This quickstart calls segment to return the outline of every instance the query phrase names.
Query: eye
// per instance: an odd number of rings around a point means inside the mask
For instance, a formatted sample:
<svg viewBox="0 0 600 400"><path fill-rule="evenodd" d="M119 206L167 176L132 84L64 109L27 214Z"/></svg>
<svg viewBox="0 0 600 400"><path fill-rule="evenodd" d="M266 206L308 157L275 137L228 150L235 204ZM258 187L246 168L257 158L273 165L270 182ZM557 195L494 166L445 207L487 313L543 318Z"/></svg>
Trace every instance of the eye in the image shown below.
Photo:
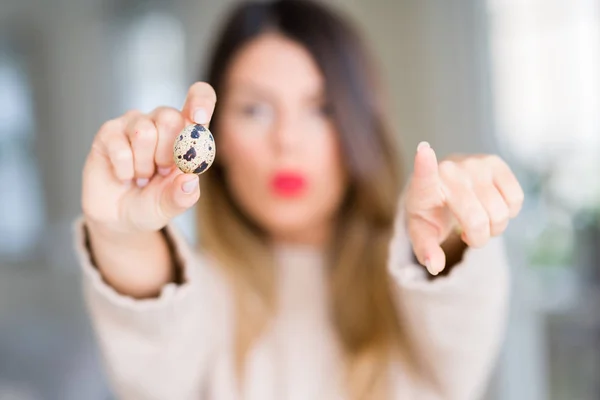
<svg viewBox="0 0 600 400"><path fill-rule="evenodd" d="M243 115L250 118L257 119L263 119L270 118L272 114L272 109L268 105L259 103L253 103L251 104L246 104L242 106L240 110Z"/></svg>
<svg viewBox="0 0 600 400"><path fill-rule="evenodd" d="M330 118L333 112L331 105L328 103L322 103L315 105L315 107L310 111L315 115L322 118Z"/></svg>
<svg viewBox="0 0 600 400"><path fill-rule="evenodd" d="M333 113L333 111L332 107L330 103L326 103L319 106L319 113L324 116L329 117L331 117Z"/></svg>

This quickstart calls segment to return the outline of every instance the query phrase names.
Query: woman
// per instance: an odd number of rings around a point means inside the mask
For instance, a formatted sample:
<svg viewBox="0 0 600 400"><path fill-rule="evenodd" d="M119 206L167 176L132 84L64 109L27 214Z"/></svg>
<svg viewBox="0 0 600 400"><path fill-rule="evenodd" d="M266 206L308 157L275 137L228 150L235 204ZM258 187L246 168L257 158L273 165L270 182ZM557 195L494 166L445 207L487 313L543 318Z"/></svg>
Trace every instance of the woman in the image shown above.
<svg viewBox="0 0 600 400"><path fill-rule="evenodd" d="M494 361L502 335L507 299L507 268L497 238L521 207L523 192L507 165L495 156L454 157L438 164L434 151L424 142L417 149L412 176L401 196L398 159L364 48L347 23L320 5L302 1L241 4L229 17L210 64L208 82L192 84L182 110L160 107L148 114L132 111L103 125L95 139L83 172L83 216L78 225L78 245L89 306L110 377L118 397L124 399L442 399L470 400L480 395ZM209 124L217 145L217 161L201 178L179 172L172 163L172 141L188 123ZM168 222L199 201L199 247L194 252Z"/></svg>

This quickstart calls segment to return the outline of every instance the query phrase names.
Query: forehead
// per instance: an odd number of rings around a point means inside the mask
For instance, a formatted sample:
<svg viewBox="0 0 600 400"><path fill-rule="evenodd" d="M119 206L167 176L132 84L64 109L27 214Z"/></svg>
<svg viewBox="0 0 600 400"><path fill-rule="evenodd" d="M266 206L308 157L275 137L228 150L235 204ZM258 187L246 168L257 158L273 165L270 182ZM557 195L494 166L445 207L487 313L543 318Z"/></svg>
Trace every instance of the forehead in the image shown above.
<svg viewBox="0 0 600 400"><path fill-rule="evenodd" d="M234 59L227 77L227 83L230 88L236 88L249 86L274 94L282 94L312 95L323 91L323 77L312 55L300 44L281 35L274 33L265 33L245 45Z"/></svg>

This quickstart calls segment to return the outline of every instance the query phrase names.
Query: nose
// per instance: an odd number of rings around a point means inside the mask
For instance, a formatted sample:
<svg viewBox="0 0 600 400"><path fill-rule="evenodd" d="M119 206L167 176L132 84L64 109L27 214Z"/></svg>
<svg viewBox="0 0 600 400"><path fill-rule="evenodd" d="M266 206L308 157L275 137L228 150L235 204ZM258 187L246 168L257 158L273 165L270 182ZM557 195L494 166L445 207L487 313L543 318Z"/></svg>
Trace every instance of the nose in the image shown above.
<svg viewBox="0 0 600 400"><path fill-rule="evenodd" d="M302 135L299 128L300 124L298 122L293 112L288 110L280 113L275 125L272 136L274 149L277 154L286 154L294 152L301 144Z"/></svg>

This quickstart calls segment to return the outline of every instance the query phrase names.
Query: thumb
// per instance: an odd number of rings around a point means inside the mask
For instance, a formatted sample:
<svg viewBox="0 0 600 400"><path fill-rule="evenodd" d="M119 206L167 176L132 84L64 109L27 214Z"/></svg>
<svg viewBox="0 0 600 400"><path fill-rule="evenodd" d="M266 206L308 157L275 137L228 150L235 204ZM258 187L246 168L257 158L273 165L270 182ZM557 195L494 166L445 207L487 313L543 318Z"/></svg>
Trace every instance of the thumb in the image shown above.
<svg viewBox="0 0 600 400"><path fill-rule="evenodd" d="M438 230L428 222L422 219L411 219L408 223L408 232L411 239L414 254L421 265L426 267L430 274L436 275L444 269L446 261L445 254L439 243Z"/></svg>
<svg viewBox="0 0 600 400"><path fill-rule="evenodd" d="M199 177L195 174L178 174L163 190L159 202L159 206L161 211L161 215L165 217L169 220L181 214L193 206L199 200L200 194Z"/></svg>
<svg viewBox="0 0 600 400"><path fill-rule="evenodd" d="M428 142L422 142L418 145L414 163L414 168L412 177L409 188L407 203L408 211L425 208L427 209L438 205L440 199L441 193L440 179L438 171L438 164L436 155L434 151L430 146Z"/></svg>

